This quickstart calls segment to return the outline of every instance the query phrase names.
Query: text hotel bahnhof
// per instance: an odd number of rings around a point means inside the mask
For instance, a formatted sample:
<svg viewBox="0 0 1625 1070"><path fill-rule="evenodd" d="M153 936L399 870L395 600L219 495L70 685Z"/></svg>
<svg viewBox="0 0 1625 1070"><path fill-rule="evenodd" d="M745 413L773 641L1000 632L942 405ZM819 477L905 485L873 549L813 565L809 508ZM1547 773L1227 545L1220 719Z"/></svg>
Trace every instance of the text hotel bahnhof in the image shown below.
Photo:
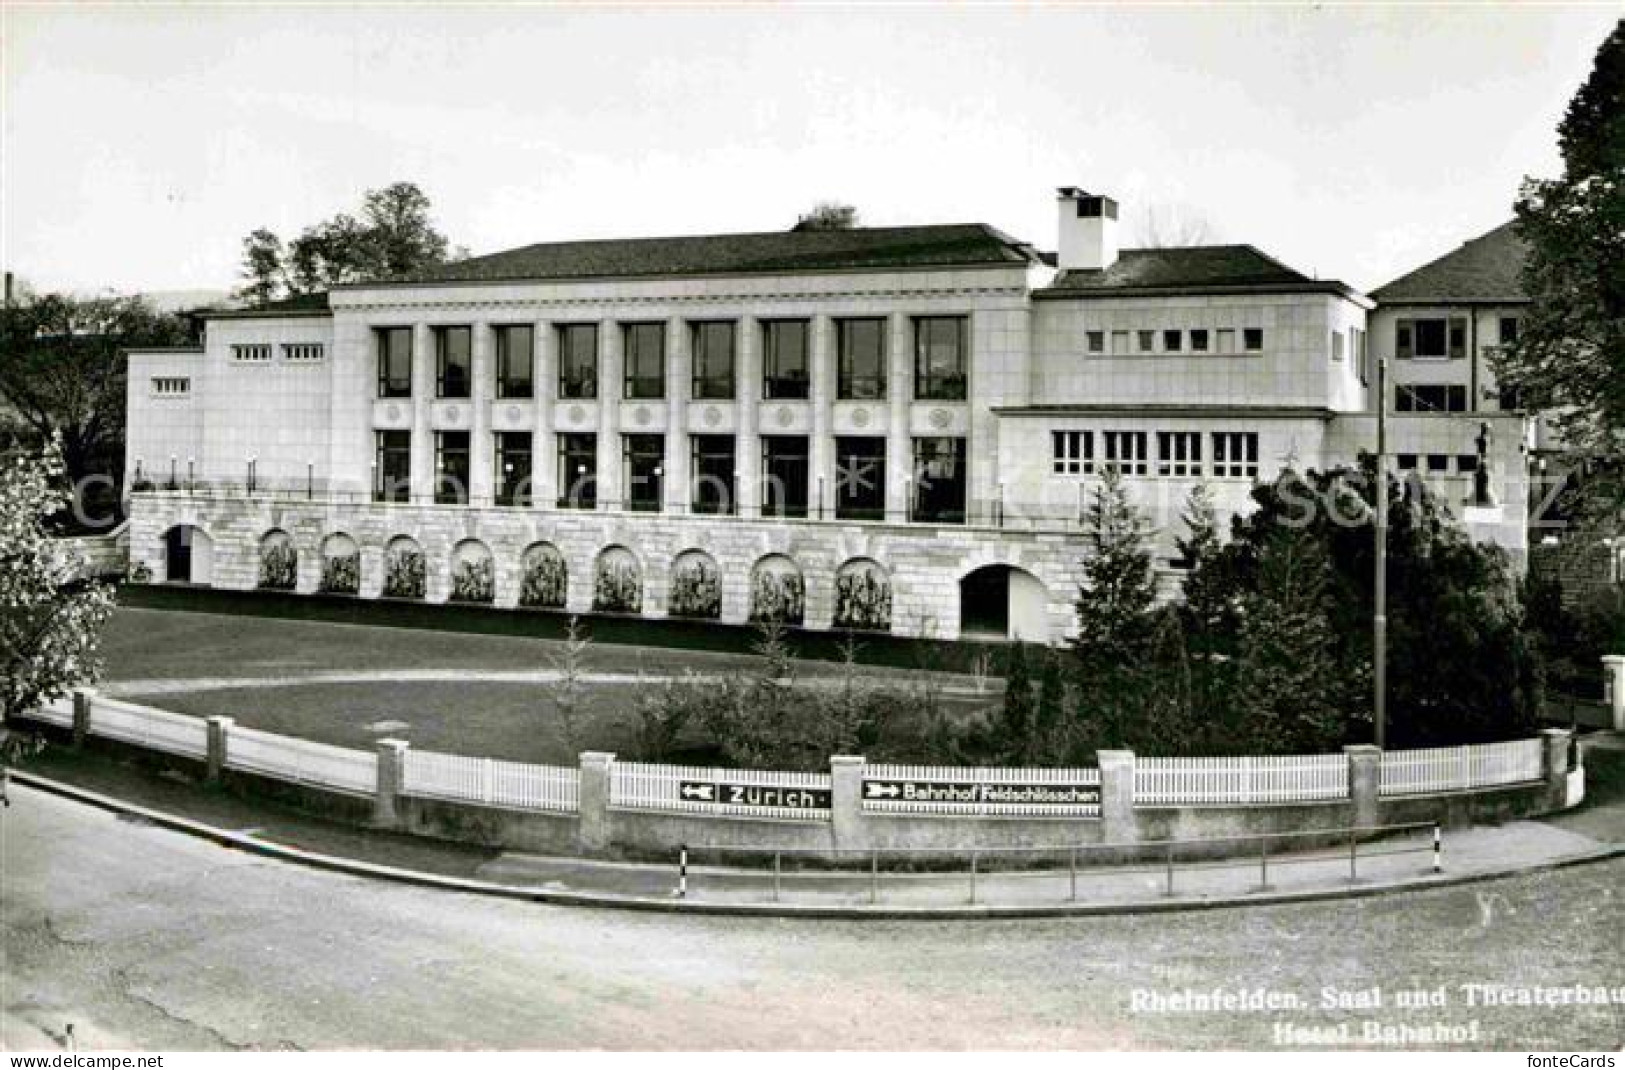
<svg viewBox="0 0 1625 1070"><path fill-rule="evenodd" d="M1158 527L1161 564L1169 565L1185 493L1205 482L1224 515L1282 468L1346 464L1374 444L1374 358L1393 356L1400 411L1390 416L1390 452L1462 502L1470 493L1485 423L1498 510L1473 510L1473 529L1521 555L1525 545L1525 417L1498 400L1483 356L1516 326L1517 306L1386 307L1338 282L1308 278L1246 245L1119 250L1115 202L1066 187L1058 197L1057 251L1051 255L981 224L542 244L450 264L411 281L352 285L271 308L209 314L201 348L130 353L128 450L132 556L160 579L410 597L745 620L771 610L811 628L863 627L913 635L1000 634L1044 641L1070 631L1081 556L1079 506L1104 469L1115 466Z"/></svg>

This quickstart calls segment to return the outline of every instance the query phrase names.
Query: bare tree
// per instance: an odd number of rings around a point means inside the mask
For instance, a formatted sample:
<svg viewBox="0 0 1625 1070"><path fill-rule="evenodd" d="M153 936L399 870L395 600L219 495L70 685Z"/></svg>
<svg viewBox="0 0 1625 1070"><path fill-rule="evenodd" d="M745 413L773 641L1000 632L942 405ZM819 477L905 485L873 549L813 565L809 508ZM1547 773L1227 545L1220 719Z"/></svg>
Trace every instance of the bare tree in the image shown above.
<svg viewBox="0 0 1625 1070"><path fill-rule="evenodd" d="M858 210L853 206L831 201L818 202L808 213L800 216L792 231L796 232L811 231L847 230L859 226Z"/></svg>
<svg viewBox="0 0 1625 1070"><path fill-rule="evenodd" d="M1134 233L1138 247L1160 249L1198 246L1212 243L1217 238L1207 218L1198 211L1176 204L1151 204L1143 209L1134 227Z"/></svg>

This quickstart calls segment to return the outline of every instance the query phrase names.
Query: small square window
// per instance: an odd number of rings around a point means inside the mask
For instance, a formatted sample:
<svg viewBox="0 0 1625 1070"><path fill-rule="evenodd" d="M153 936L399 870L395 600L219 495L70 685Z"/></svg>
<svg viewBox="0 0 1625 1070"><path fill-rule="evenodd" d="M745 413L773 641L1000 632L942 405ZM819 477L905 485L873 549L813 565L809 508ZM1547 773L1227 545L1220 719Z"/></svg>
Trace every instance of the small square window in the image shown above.
<svg viewBox="0 0 1625 1070"><path fill-rule="evenodd" d="M1087 351L1092 354L1099 354L1105 352L1105 335L1103 331L1093 330L1086 332Z"/></svg>
<svg viewBox="0 0 1625 1070"><path fill-rule="evenodd" d="M1427 456L1427 468L1429 472L1444 472L1448 471L1450 463L1450 457L1447 455L1433 455L1431 454Z"/></svg>
<svg viewBox="0 0 1625 1070"><path fill-rule="evenodd" d="M1183 333L1179 330L1163 330L1163 347L1165 352L1175 353L1182 351Z"/></svg>
<svg viewBox="0 0 1625 1070"><path fill-rule="evenodd" d="M1264 345L1264 333L1262 329L1256 328L1245 328L1243 332L1244 349L1248 352L1257 352L1262 350Z"/></svg>
<svg viewBox="0 0 1625 1070"><path fill-rule="evenodd" d="M1150 353L1155 351L1155 332L1151 330L1138 330L1138 350L1142 353Z"/></svg>
<svg viewBox="0 0 1625 1070"><path fill-rule="evenodd" d="M1234 329L1217 329L1216 334L1216 348L1218 353L1236 353L1236 342Z"/></svg>
<svg viewBox="0 0 1625 1070"><path fill-rule="evenodd" d="M1464 454L1456 456L1456 465L1458 473L1464 474L1468 474L1476 471L1478 467L1478 459L1476 454Z"/></svg>
<svg viewBox="0 0 1625 1070"><path fill-rule="evenodd" d="M1209 331L1205 329L1191 329L1190 334L1190 347L1193 352L1209 352Z"/></svg>
<svg viewBox="0 0 1625 1070"><path fill-rule="evenodd" d="M1396 456L1396 465L1399 470L1403 471L1416 470L1418 462L1418 457L1414 454L1401 453Z"/></svg>
<svg viewBox="0 0 1625 1070"><path fill-rule="evenodd" d="M1111 336L1111 350L1113 354L1121 355L1130 353L1130 332L1126 330L1113 330Z"/></svg>

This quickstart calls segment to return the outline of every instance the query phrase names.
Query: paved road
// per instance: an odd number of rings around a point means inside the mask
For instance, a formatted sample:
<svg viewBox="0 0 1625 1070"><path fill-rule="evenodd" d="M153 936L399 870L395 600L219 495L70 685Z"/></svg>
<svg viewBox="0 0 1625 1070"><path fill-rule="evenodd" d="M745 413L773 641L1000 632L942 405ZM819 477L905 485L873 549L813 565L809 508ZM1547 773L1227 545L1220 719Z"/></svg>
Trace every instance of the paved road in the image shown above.
<svg viewBox="0 0 1625 1070"><path fill-rule="evenodd" d="M70 1020L86 1047L192 1048L386 1048L1269 1047L1275 1024L1479 1022L1479 1046L1577 1050L1618 1047L1625 1035L1625 1006L1468 1009L1453 986L1473 982L1521 985L1624 984L1621 861L1486 884L1361 901L1158 916L1008 922L874 923L695 918L547 907L365 881L249 857L20 787L0 822L0 922L5 956L0 1038L11 1048L52 1046ZM1307 1009L1283 1013L1132 1013L1134 989L1175 990L1264 987L1302 999ZM1323 984L1345 989L1419 987L1448 986L1453 1005L1438 1011L1327 1012L1315 1009Z"/></svg>

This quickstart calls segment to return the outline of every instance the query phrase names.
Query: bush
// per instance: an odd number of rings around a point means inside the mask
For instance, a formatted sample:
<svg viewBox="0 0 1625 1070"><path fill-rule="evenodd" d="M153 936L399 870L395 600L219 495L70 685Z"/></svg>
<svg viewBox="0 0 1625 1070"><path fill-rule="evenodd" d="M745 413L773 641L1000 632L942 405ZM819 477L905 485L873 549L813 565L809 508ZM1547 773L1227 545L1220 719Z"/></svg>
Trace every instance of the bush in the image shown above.
<svg viewBox="0 0 1625 1070"><path fill-rule="evenodd" d="M763 570L757 574L753 583L750 612L750 621L755 622L776 621L786 625L799 626L804 622L804 582L800 573L778 573Z"/></svg>
<svg viewBox="0 0 1625 1070"><path fill-rule="evenodd" d="M600 562L595 575L593 609L601 612L639 613L642 606L642 592L641 581L637 567L629 563L606 560Z"/></svg>
<svg viewBox="0 0 1625 1070"><path fill-rule="evenodd" d="M567 600L567 571L563 559L553 554L539 554L529 563L523 576L519 601L521 606L544 608L564 608Z"/></svg>
<svg viewBox="0 0 1625 1070"><path fill-rule="evenodd" d="M426 591L426 564L423 554L415 549L393 550L385 558L385 578L382 593L385 597L408 599L423 599Z"/></svg>
<svg viewBox="0 0 1625 1070"><path fill-rule="evenodd" d="M359 591L359 578L360 564L358 552L324 558L320 589L323 593L356 595Z"/></svg>
<svg viewBox="0 0 1625 1070"><path fill-rule="evenodd" d="M715 619L720 616L721 606L720 576L717 570L702 560L692 560L679 566L672 576L668 613L673 616L706 619Z"/></svg>
<svg viewBox="0 0 1625 1070"><path fill-rule="evenodd" d="M494 598L494 577L493 562L489 557L475 560L462 560L455 563L451 580L450 600L471 603L490 603Z"/></svg>
<svg viewBox="0 0 1625 1070"><path fill-rule="evenodd" d="M889 631L891 626L892 596L889 580L870 569L858 569L838 576L835 585L835 604L834 627L856 630Z"/></svg>
<svg viewBox="0 0 1625 1070"><path fill-rule="evenodd" d="M262 550L258 586L263 589L274 590L294 590L297 580L297 552L291 542L281 541L266 545Z"/></svg>

